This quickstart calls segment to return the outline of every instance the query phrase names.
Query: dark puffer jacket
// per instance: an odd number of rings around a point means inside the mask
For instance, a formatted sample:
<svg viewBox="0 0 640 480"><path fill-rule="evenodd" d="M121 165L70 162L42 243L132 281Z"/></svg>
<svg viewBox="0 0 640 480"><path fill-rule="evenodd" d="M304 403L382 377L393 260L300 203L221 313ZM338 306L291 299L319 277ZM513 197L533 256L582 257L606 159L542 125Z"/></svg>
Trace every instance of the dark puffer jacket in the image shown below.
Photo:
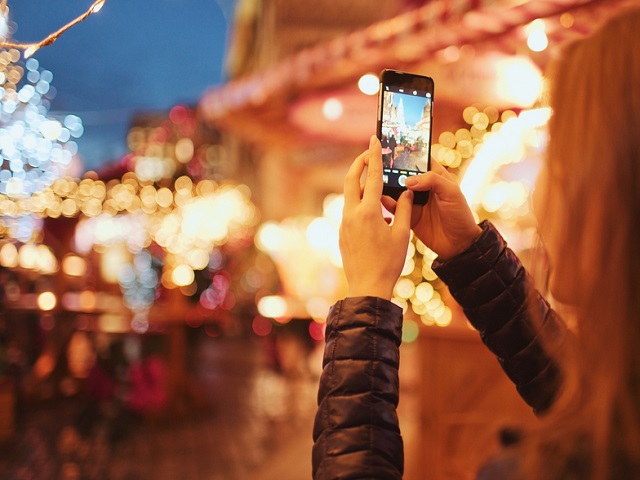
<svg viewBox="0 0 640 480"><path fill-rule="evenodd" d="M403 471L403 446L396 413L399 387L398 372L402 317L401 309L389 301L372 297L345 298L332 307L327 320L326 343L318 396L318 407L313 434L313 476L314 480L357 479L401 479ZM494 354L524 400L539 414L550 406L560 384L560 374L550 355L541 345L540 334L554 341L545 348L562 349L569 337L565 326L545 301L533 288L531 279L501 236L489 222L482 222L482 235L466 250L447 262L435 261L433 268L463 308L469 320L480 333L482 340Z"/></svg>

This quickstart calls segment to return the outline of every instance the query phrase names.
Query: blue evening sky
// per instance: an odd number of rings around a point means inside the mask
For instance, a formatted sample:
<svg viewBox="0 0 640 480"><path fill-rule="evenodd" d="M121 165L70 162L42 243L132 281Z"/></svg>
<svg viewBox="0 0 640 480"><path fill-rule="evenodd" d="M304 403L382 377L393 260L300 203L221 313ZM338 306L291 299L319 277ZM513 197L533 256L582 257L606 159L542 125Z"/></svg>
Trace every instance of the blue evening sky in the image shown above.
<svg viewBox="0 0 640 480"><path fill-rule="evenodd" d="M402 98L405 119L408 125L415 126L421 119L422 115L427 99L421 96L415 96L407 94L396 93L394 96L393 103L397 106Z"/></svg>
<svg viewBox="0 0 640 480"><path fill-rule="evenodd" d="M34 56L42 67L53 72L52 86L58 90L50 111L77 114L82 118L86 133L78 140L79 150L84 159L86 169L93 169L118 159L126 152L126 133L133 114L139 111L154 111L165 112L178 103L196 104L205 90L224 81L223 64L228 38L228 29L233 13L234 0L107 0L102 10L66 32L52 45L39 50ZM92 4L92 0L9 0L10 20L18 24L12 40L23 42L39 41L85 11Z"/></svg>

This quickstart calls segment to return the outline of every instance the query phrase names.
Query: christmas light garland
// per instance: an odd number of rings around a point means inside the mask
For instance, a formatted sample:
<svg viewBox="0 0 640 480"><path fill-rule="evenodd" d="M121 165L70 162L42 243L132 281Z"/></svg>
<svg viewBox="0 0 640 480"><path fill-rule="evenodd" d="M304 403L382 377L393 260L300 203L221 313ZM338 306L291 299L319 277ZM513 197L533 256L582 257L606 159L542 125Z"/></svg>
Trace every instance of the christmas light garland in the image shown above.
<svg viewBox="0 0 640 480"><path fill-rule="evenodd" d="M28 58L34 54L38 49L52 44L64 33L71 28L84 20L91 15L100 11L107 0L96 0L89 8L86 12L76 18L45 38L38 42L30 43L0 42L0 48L4 48L8 49L12 48L24 51L24 58ZM0 6L0 14L4 15L5 21L8 14L7 0L3 0Z"/></svg>

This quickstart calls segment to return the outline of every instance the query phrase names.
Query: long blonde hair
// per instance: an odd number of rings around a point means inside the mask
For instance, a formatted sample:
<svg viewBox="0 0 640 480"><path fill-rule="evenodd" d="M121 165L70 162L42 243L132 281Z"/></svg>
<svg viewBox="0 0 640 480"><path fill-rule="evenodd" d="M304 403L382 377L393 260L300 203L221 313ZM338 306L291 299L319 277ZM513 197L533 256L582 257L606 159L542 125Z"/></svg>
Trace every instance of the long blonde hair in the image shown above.
<svg viewBox="0 0 640 480"><path fill-rule="evenodd" d="M616 16L590 36L568 45L552 69L550 99L553 112L549 124L549 142L547 152L547 216L539 220L561 254L553 267L558 281L574 284L577 333L576 349L561 359L564 375L564 388L553 408L543 420L540 430L523 448L528 449L527 478L590 478L596 480L616 478L640 478L640 44L640 9L633 9ZM577 473L576 464L587 465L587 472Z"/></svg>

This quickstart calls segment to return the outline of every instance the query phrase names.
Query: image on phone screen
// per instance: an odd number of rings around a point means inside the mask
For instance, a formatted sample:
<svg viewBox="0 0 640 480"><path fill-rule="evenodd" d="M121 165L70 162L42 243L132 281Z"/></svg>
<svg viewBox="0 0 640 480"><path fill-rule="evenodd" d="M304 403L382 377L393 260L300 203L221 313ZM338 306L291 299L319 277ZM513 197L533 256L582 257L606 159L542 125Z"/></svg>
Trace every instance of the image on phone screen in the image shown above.
<svg viewBox="0 0 640 480"><path fill-rule="evenodd" d="M383 85L382 95L380 140L382 147L384 177L388 185L403 187L405 179L410 175L415 175L427 171L429 167L430 143L432 111L432 94L429 92L391 85Z"/></svg>

